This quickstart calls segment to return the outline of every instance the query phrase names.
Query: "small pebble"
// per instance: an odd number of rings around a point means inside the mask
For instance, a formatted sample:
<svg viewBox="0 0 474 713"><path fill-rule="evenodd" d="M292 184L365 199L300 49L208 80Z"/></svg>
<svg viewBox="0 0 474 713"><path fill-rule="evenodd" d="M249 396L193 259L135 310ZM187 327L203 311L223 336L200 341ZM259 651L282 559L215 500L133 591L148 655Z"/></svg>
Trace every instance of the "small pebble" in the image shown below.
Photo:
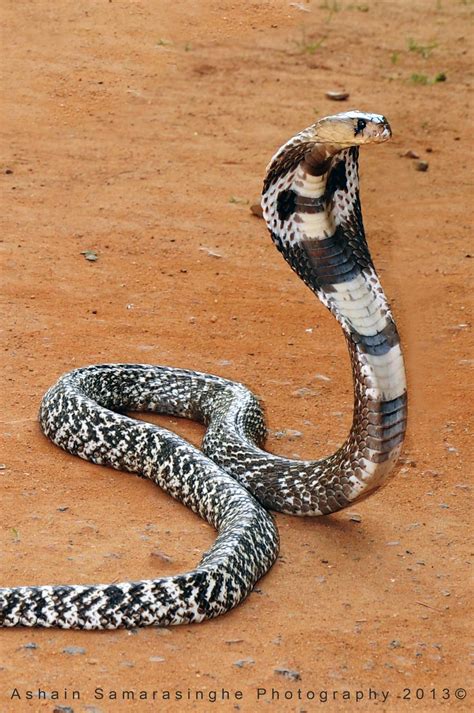
<svg viewBox="0 0 474 713"><path fill-rule="evenodd" d="M284 430L274 431L272 434L275 438L279 440L283 438L287 438L290 440L294 440L302 437L303 435L301 431L290 429L282 429Z"/></svg>
<svg viewBox="0 0 474 713"><path fill-rule="evenodd" d="M354 513L350 515L349 520L353 522L359 523L362 521L362 517L358 514Z"/></svg>
<svg viewBox="0 0 474 713"><path fill-rule="evenodd" d="M314 378L319 380L328 382L331 381L330 377L327 376L323 374L317 373L319 374L315 374Z"/></svg>
<svg viewBox="0 0 474 713"><path fill-rule="evenodd" d="M343 101L347 100L350 96L348 92L344 91L327 91L325 95L326 97L327 98L333 101Z"/></svg>
<svg viewBox="0 0 474 713"><path fill-rule="evenodd" d="M290 6L300 11L309 13L311 10L303 5L302 3L301 3L294 2L290 3Z"/></svg>
<svg viewBox="0 0 474 713"><path fill-rule="evenodd" d="M413 159L419 159L420 157L418 153L412 150L407 150L407 151L401 154L399 154L403 157Z"/></svg>
<svg viewBox="0 0 474 713"><path fill-rule="evenodd" d="M76 646L69 646L62 649L63 653L66 653L70 655L81 655L86 653L86 649L82 647Z"/></svg>
<svg viewBox="0 0 474 713"><path fill-rule="evenodd" d="M216 258L222 258L223 256L222 254L206 246L200 246L199 250L206 253L210 256Z"/></svg>
<svg viewBox="0 0 474 713"><path fill-rule="evenodd" d="M159 550L154 550L149 553L151 557L159 559L164 562L169 563L173 562L173 559L168 555Z"/></svg>
<svg viewBox="0 0 474 713"><path fill-rule="evenodd" d="M30 649L32 650L37 649L39 648L37 644L34 642L29 642L25 644L24 644L22 648L26 649Z"/></svg>
<svg viewBox="0 0 474 713"><path fill-rule="evenodd" d="M262 206L258 203L250 205L250 212L254 215L259 218L263 218L263 210Z"/></svg>
<svg viewBox="0 0 474 713"><path fill-rule="evenodd" d="M306 387L301 387L303 388L298 389L293 392L292 393L293 396L299 397L303 397L312 396L316 395L316 391L310 388Z"/></svg>
<svg viewBox="0 0 474 713"><path fill-rule="evenodd" d="M149 657L149 661L152 662L164 662L165 660L165 658L164 657L156 656L151 656L153 657Z"/></svg>
<svg viewBox="0 0 474 713"><path fill-rule="evenodd" d="M285 668L276 668L275 667L274 672L291 680L296 681L301 680L301 676L299 672Z"/></svg>
<svg viewBox="0 0 474 713"><path fill-rule="evenodd" d="M54 709L53 708L53 713L74 713L74 709L69 706L66 706L56 705Z"/></svg>
<svg viewBox="0 0 474 713"><path fill-rule="evenodd" d="M245 658L247 659L242 659L235 661L233 665L237 667L242 668L255 664L255 660L251 658Z"/></svg>
<svg viewBox="0 0 474 713"><path fill-rule="evenodd" d="M93 262L98 260L98 255L92 250L83 250L85 251L81 251L81 255L83 255L84 256L86 260Z"/></svg>
<svg viewBox="0 0 474 713"><path fill-rule="evenodd" d="M415 165L416 170L418 171L425 172L428 170L429 164L428 162L424 161L418 161Z"/></svg>

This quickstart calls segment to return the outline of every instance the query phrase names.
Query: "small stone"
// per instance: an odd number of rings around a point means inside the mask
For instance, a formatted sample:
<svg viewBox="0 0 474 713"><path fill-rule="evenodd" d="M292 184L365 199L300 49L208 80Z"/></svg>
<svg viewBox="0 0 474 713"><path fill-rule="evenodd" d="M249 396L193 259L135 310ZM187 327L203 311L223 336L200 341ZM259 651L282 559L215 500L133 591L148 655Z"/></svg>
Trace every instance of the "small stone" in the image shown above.
<svg viewBox="0 0 474 713"><path fill-rule="evenodd" d="M91 262L94 262L98 260L98 256L96 252L92 250L85 250L80 252L85 258L85 259Z"/></svg>
<svg viewBox="0 0 474 713"><path fill-rule="evenodd" d="M6 168L5 170L5 174L8 175L9 175L13 174L13 170L9 168Z"/></svg>
<svg viewBox="0 0 474 713"><path fill-rule="evenodd" d="M301 680L301 676L299 672L285 668L276 668L275 667L274 672L280 675L290 679L290 680L297 681Z"/></svg>
<svg viewBox="0 0 474 713"><path fill-rule="evenodd" d="M452 325L449 328L449 329L455 331L459 331L467 329L469 329L471 325L468 323L458 323L460 324Z"/></svg>
<svg viewBox="0 0 474 713"><path fill-rule="evenodd" d="M350 96L348 92L340 90L341 91L327 91L325 94L326 98L327 98L333 101L343 101L347 100Z"/></svg>
<svg viewBox="0 0 474 713"><path fill-rule="evenodd" d="M390 541L385 544L388 546L396 546L400 545L400 541Z"/></svg>
<svg viewBox="0 0 474 713"><path fill-rule="evenodd" d="M250 212L254 215L259 218L263 218L263 210L262 206L258 203L257 203L250 205Z"/></svg>
<svg viewBox="0 0 474 713"><path fill-rule="evenodd" d="M349 520L353 522L359 523L362 521L362 517L358 514L356 513L354 513L350 515Z"/></svg>
<svg viewBox="0 0 474 713"><path fill-rule="evenodd" d="M415 169L418 171L425 172L427 171L429 167L429 163L426 161L417 161L417 163L415 165Z"/></svg>
<svg viewBox="0 0 474 713"><path fill-rule="evenodd" d="M159 559L164 562L169 563L173 562L173 559L168 555L159 550L153 550L149 553L151 557Z"/></svg>
<svg viewBox="0 0 474 713"><path fill-rule="evenodd" d="M160 656L151 656L153 657L149 657L149 661L152 662L160 662L160 663L165 661L165 658Z"/></svg>
<svg viewBox="0 0 474 713"><path fill-rule="evenodd" d="M222 254L206 246L202 246L198 249L208 254L210 256L216 258L222 258L223 256Z"/></svg>
<svg viewBox="0 0 474 713"><path fill-rule="evenodd" d="M86 653L86 649L82 647L76 646L67 646L69 647L65 647L62 651L67 654L72 655L81 655Z"/></svg>
<svg viewBox="0 0 474 713"><path fill-rule="evenodd" d="M233 644L242 643L243 643L244 640L242 639L228 639L230 640L225 640L225 643L229 645Z"/></svg>
<svg viewBox="0 0 474 713"><path fill-rule="evenodd" d="M233 665L240 668L243 668L247 666L251 666L255 664L255 660L251 658L244 658L246 659L242 659L235 661Z"/></svg>
<svg viewBox="0 0 474 713"><path fill-rule="evenodd" d="M420 157L418 153L412 150L408 150L401 154L400 153L401 157L403 157L413 159L419 159Z"/></svg>
<svg viewBox="0 0 474 713"><path fill-rule="evenodd" d="M74 709L72 707L68 706L56 705L53 710L53 713L74 713Z"/></svg>
<svg viewBox="0 0 474 713"><path fill-rule="evenodd" d="M389 644L389 648L393 649L400 648L401 646L401 642L398 640L392 640Z"/></svg>
<svg viewBox="0 0 474 713"><path fill-rule="evenodd" d="M67 506L62 506L57 508L57 511L61 512L65 512L65 511L69 510L69 507Z"/></svg>
<svg viewBox="0 0 474 713"><path fill-rule="evenodd" d="M316 391L310 388L306 387L302 387L302 388L296 390L291 394L294 396L302 398L316 395Z"/></svg>
<svg viewBox="0 0 474 713"><path fill-rule="evenodd" d="M285 429L273 432L273 436L278 439L287 438L291 441L302 437L303 433L297 430L291 429Z"/></svg>
<svg viewBox="0 0 474 713"><path fill-rule="evenodd" d="M6 464L0 463L0 470L5 470L6 468Z"/></svg>
<svg viewBox="0 0 474 713"><path fill-rule="evenodd" d="M290 6L300 11L309 13L311 10L303 5L302 3L295 2L291 2L293 3L290 3Z"/></svg>
<svg viewBox="0 0 474 713"><path fill-rule="evenodd" d="M28 642L22 646L22 648L32 650L38 649L39 648L37 644L34 642Z"/></svg>

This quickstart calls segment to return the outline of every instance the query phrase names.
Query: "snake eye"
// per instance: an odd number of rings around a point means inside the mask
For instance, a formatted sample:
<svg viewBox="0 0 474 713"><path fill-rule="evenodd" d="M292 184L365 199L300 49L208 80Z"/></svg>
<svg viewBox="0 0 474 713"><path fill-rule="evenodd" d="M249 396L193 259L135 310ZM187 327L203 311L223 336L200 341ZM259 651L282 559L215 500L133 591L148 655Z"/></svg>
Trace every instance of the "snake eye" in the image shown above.
<svg viewBox="0 0 474 713"><path fill-rule="evenodd" d="M356 136L362 132L365 129L367 121L364 119L359 118L357 121L357 125L355 129L354 135Z"/></svg>

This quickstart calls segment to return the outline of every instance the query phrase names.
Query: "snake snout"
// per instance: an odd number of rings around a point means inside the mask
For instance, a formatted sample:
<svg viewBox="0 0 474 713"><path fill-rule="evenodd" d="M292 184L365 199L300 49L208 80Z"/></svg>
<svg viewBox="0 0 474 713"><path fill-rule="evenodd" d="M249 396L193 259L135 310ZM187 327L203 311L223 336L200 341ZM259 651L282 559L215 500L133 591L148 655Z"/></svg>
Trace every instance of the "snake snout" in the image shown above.
<svg viewBox="0 0 474 713"><path fill-rule="evenodd" d="M367 127L367 137L374 141L379 142L383 142L389 140L392 136L392 131L389 123L384 117L380 117L380 120L377 122L370 122Z"/></svg>

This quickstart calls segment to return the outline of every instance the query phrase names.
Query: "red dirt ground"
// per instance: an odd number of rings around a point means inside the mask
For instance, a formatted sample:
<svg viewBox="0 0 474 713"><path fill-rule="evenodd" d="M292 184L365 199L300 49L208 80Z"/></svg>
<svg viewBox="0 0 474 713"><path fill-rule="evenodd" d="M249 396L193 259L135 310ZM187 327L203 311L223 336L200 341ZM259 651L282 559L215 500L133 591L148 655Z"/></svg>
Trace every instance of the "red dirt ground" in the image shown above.
<svg viewBox="0 0 474 713"><path fill-rule="evenodd" d="M269 451L316 458L337 447L351 424L351 381L344 340L335 322L285 264L248 205L257 202L266 163L279 144L318 117L352 107L387 114L395 131L392 143L362 151L362 204L369 244L402 333L411 398L408 439L398 474L382 492L332 517L310 520L276 516L281 535L281 558L246 602L227 615L202 625L102 633L19 629L2 631L0 708L1 712L72 710L76 712L195 711L397 711L468 710L472 705L458 689L467 689L469 453L468 428L473 416L467 381L473 364L468 276L473 248L469 244L472 120L469 26L474 8L469 0L262 2L202 1L5 2L2 7L5 56L3 86L3 306L2 523L2 585L106 581L152 577L189 569L214 539L212 529L147 481L85 463L58 450L42 436L35 417L42 394L64 370L91 363L121 361L167 364L213 372L245 382L264 399L270 430L293 429L302 437L268 438ZM107 700L108 691L158 691L158 700ZM199 444L201 426L171 422L172 426ZM341 105L326 99L326 90L347 89L351 98ZM401 156L409 149L430 165L426 172L416 170L417 160ZM58 700L39 700L38 689L60 692ZM99 260L89 263L81 252L94 249ZM105 689L102 701L93 696L96 686ZM376 702L367 700L370 687L379 694ZM229 690L232 700L220 700L222 688ZM277 670L298 672L296 681ZM357 689L366 697L356 704Z"/></svg>

